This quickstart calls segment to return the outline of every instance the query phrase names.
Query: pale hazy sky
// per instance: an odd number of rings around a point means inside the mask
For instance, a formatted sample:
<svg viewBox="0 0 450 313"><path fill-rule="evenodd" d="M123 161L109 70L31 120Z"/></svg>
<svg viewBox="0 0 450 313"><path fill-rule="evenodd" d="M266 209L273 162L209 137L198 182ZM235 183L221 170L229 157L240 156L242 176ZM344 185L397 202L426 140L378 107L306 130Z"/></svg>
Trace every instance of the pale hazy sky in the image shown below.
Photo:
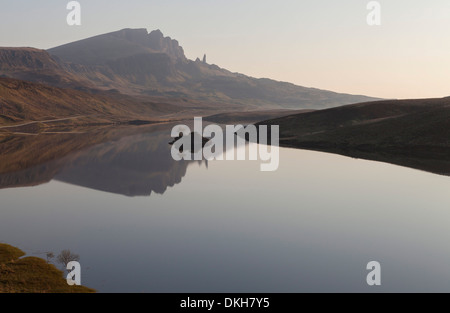
<svg viewBox="0 0 450 313"><path fill-rule="evenodd" d="M0 0L0 46L30 46L44 49L103 33L129 28L161 29L164 34L178 40L183 47L188 58L193 59L207 53L208 61L230 70L256 77L266 77L306 86L342 92L390 98L414 98L450 96L450 0L380 0L382 25L369 27L366 22L368 0L161 0L79 0L82 10L82 26L68 26L66 22L68 0Z"/></svg>

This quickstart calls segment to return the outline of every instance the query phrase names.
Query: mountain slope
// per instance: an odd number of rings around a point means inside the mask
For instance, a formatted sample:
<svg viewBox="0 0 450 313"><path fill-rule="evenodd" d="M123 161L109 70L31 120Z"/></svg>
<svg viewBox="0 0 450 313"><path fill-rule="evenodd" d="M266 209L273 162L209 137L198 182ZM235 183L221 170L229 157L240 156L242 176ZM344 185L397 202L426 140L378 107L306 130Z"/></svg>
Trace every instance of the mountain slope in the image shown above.
<svg viewBox="0 0 450 313"><path fill-rule="evenodd" d="M357 96L297 86L287 83L279 82L268 79L256 79L240 74L230 72L215 65L210 65L199 60L193 61L186 58L183 50L176 41L164 36L159 30L148 33L146 29L126 29L119 31L90 38L47 50L52 55L63 61L68 71L90 81L98 87L105 89L115 89L128 94L141 94L171 97L182 97L219 104L237 104L247 108L281 109L324 108L365 101L371 101L376 99L363 96Z"/></svg>
<svg viewBox="0 0 450 313"><path fill-rule="evenodd" d="M186 59L184 53L183 48L179 46L178 42L168 37L164 37L160 29L147 34L147 29L125 29L120 31L97 36L56 47L48 50L50 54L59 56L63 61L86 65L99 65L107 63L109 61L136 55L154 53L163 53L174 59Z"/></svg>
<svg viewBox="0 0 450 313"><path fill-rule="evenodd" d="M130 121L134 119L144 118L158 120L160 116L173 112L177 112L181 109L171 104L160 104L133 98L115 93L109 93L105 92L96 94L70 89L53 87L46 85L13 79L7 78L0 78L0 123L5 125L12 124L19 122L36 121L69 118L77 116L81 116L92 122Z"/></svg>
<svg viewBox="0 0 450 313"><path fill-rule="evenodd" d="M6 77L40 83L44 83L59 87L83 89L94 88L94 84L76 74L69 72L56 58L52 56L46 51L32 48L4 48L0 47L0 77Z"/></svg>

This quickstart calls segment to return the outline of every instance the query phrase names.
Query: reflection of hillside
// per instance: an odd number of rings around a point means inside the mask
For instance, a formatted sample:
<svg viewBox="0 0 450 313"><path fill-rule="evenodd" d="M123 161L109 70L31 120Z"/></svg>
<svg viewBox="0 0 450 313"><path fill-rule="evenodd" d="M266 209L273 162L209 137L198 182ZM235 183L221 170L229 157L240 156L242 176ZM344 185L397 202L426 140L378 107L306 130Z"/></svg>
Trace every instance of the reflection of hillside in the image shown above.
<svg viewBox="0 0 450 313"><path fill-rule="evenodd" d="M92 133L88 136L92 145L82 144L88 137L81 136L59 141L60 146L41 164L36 164L25 158L24 162L10 159L9 155L17 155L17 149L23 155L27 155L27 150L16 145L15 150L11 147L2 150L1 158L9 161L9 166L2 168L0 175L0 188L27 186L42 184L53 179L93 189L130 196L136 196L149 195L153 192L163 194L167 188L179 183L186 174L188 162L177 162L172 159L168 143L170 130L169 125L138 128L123 130L124 136L120 136L118 130L111 130L111 132ZM95 136L101 136L96 144ZM45 136L42 143L47 143ZM35 143L32 147L37 148ZM20 168L23 163L24 167Z"/></svg>
<svg viewBox="0 0 450 313"><path fill-rule="evenodd" d="M64 167L64 169L54 177L58 180L94 189L131 196L144 195L150 195L152 191L161 194L165 192L167 188L179 183L186 174L188 162L177 162L172 159L167 139L167 133L152 134L147 133L123 138L116 142L100 144L80 154Z"/></svg>

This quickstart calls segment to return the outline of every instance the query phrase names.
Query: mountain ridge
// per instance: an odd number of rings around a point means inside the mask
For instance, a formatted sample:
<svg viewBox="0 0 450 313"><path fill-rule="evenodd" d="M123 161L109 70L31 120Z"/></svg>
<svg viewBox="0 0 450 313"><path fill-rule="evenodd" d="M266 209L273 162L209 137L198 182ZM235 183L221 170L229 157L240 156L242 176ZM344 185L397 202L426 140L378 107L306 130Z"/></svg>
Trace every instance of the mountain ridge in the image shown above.
<svg viewBox="0 0 450 313"><path fill-rule="evenodd" d="M233 73L216 65L210 64L199 60L195 61L187 59L182 48L176 40L166 36L159 30L148 32L145 28L133 29L129 28L92 37L49 49L49 53L64 62L70 72L80 76L97 86L106 89L116 89L123 93L173 97L183 97L225 105L236 104L251 109L317 109L367 101L377 100L377 98L358 95L354 95L298 86L290 83L276 81L266 78L258 79L238 73Z"/></svg>
<svg viewBox="0 0 450 313"><path fill-rule="evenodd" d="M377 98L332 92L315 88L308 88L264 78L257 79L238 73L233 73L216 65L206 63L206 59L194 61L187 59L179 42L165 35L159 30L149 32L145 29L125 29L117 31L92 37L46 50L27 47L18 48L10 47L0 48L0 77L6 79L14 79L35 84L20 83L22 95L16 92L13 100L10 86L17 83L2 81L2 92L9 91L4 96L0 93L0 99L3 103L2 110L11 110L11 112L3 112L0 120L4 123L34 121L39 121L43 115L53 115L48 111L49 104L43 99L51 99L50 104L61 108L65 105L62 116L56 113L57 118L66 117L69 111L94 112L93 103L99 103L100 112L105 108L105 94L111 103L107 120L117 120L116 113L121 121L127 113L134 119L137 112L141 112L140 118L146 120L156 117L147 103L158 103L158 116L165 115L176 116L175 107L186 117L195 113L205 116L227 112L240 112L251 111L320 109L373 100ZM76 110L70 110L67 104L72 103L70 95L77 99L89 99L87 103L80 102ZM58 106L54 93L62 95L62 106ZM64 92L54 89L45 88L40 85L68 89ZM32 97L32 93L38 95L36 99L32 98L25 99L24 94ZM159 104L168 103L167 110ZM122 108L115 98L123 101ZM68 90L83 92L83 95Z"/></svg>
<svg viewBox="0 0 450 313"><path fill-rule="evenodd" d="M179 42L168 37L164 37L163 33L159 29L148 33L146 29L132 29L128 28L122 30L99 35L69 43L56 47L47 50L50 54L59 56L63 61L86 65L99 65L106 61L120 57L124 57L147 52L160 53L164 53L175 59L186 59L183 48L179 46ZM126 44L127 51L120 49Z"/></svg>

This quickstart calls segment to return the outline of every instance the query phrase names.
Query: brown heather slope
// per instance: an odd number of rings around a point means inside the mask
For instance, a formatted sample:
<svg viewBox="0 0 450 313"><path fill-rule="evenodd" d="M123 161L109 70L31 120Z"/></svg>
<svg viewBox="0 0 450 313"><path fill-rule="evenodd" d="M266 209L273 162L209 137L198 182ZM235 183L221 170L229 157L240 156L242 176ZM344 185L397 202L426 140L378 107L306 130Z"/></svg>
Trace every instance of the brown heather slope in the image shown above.
<svg viewBox="0 0 450 313"><path fill-rule="evenodd" d="M128 121L139 119L159 121L165 115L181 111L176 105L154 103L144 99L138 99L116 93L101 92L93 94L71 89L58 88L40 84L6 78L0 78L0 125L12 125L29 121L41 121L77 117L84 123L98 123Z"/></svg>
<svg viewBox="0 0 450 313"><path fill-rule="evenodd" d="M361 158L375 160L407 166L441 174L450 175L450 97L439 99L403 100L383 101L359 104L295 115L261 122L256 125L280 125L280 146L318 150L336 153Z"/></svg>

